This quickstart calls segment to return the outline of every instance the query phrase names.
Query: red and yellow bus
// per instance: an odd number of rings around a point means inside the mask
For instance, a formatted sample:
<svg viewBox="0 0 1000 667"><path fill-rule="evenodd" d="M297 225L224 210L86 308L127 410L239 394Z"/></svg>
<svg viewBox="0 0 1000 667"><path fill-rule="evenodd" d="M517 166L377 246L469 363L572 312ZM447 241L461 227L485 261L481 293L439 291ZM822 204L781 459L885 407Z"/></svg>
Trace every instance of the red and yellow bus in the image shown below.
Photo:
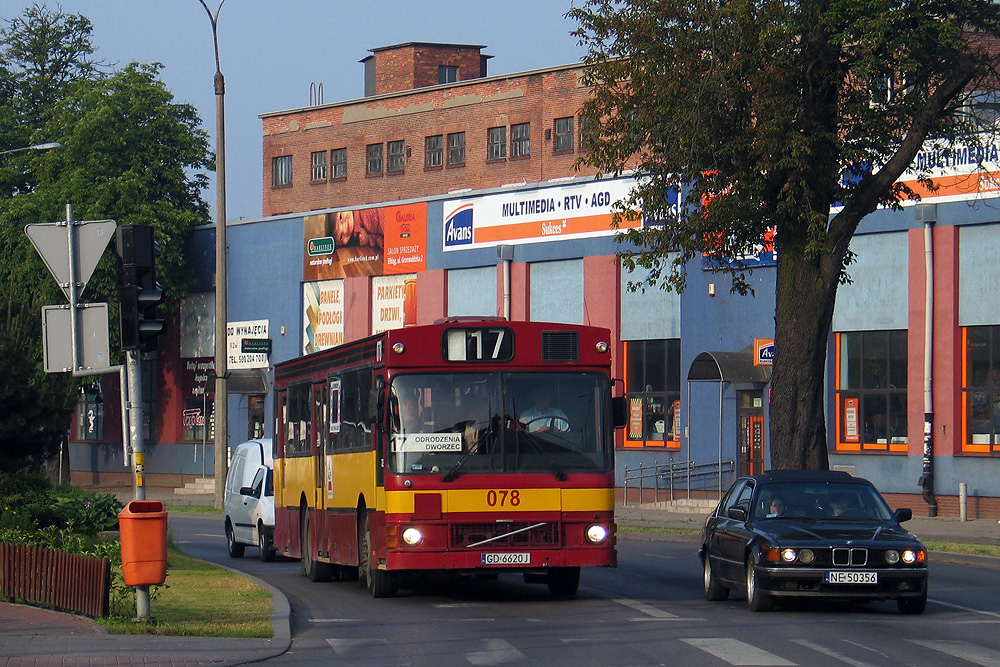
<svg viewBox="0 0 1000 667"><path fill-rule="evenodd" d="M554 595L575 595L582 566L616 566L613 483L613 430L625 421L624 399L612 397L610 331L596 327L489 319L451 318L429 325L397 329L275 365L275 548L284 555L301 559L303 574L314 580L357 577L374 597L393 596L406 573L437 571L492 576L501 572L521 572L528 582L547 583Z"/></svg>

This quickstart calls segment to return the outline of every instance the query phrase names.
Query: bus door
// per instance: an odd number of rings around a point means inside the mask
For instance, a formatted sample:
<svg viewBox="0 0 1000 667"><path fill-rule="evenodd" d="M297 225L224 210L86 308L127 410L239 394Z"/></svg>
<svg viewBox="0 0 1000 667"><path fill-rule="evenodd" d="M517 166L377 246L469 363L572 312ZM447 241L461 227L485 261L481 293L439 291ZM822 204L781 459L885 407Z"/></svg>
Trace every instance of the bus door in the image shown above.
<svg viewBox="0 0 1000 667"><path fill-rule="evenodd" d="M328 400L329 390L326 381L312 385L312 393L313 402L312 420L314 431L313 456L314 457L315 505L316 509L324 509L327 505L327 500L332 500L332 474L327 456L329 451L328 444L329 439L328 414L329 404Z"/></svg>
<svg viewBox="0 0 1000 667"><path fill-rule="evenodd" d="M764 454L764 427L763 392L759 390L751 391L738 391L739 442L739 472L741 476L762 473L765 467Z"/></svg>

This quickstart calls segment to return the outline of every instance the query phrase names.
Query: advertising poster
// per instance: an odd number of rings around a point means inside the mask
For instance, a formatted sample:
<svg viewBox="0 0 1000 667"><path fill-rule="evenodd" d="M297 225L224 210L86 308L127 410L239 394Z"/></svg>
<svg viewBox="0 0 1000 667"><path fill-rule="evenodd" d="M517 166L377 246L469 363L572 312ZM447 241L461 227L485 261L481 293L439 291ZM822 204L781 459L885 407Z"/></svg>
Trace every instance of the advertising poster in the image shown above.
<svg viewBox="0 0 1000 667"><path fill-rule="evenodd" d="M920 196L922 202L927 203L970 200L986 195L995 196L1000 190L1000 148L995 137L983 136L981 140L982 146L951 145L941 140L928 141L917 154L912 169L903 173L899 180ZM918 181L918 174L924 174L930 177L931 183Z"/></svg>
<svg viewBox="0 0 1000 667"><path fill-rule="evenodd" d="M426 243L427 209L426 203L386 207L384 208L384 274L403 274L420 272L426 270Z"/></svg>
<svg viewBox="0 0 1000 667"><path fill-rule="evenodd" d="M243 353L243 339L268 339L268 320L257 320L253 321L227 322L227 369L231 370L238 369L249 369L266 368L269 364L269 355L264 353Z"/></svg>
<svg viewBox="0 0 1000 667"><path fill-rule="evenodd" d="M589 182L534 191L502 193L467 200L451 200L444 202L443 251L452 251L495 246L500 244L540 242L588 238L613 235L617 231L612 225L615 204L626 197L634 184L632 178ZM641 220L620 221L620 229L641 227Z"/></svg>
<svg viewBox="0 0 1000 667"><path fill-rule="evenodd" d="M860 435L858 425L858 410L859 402L857 398L846 398L844 405L844 442L860 443Z"/></svg>
<svg viewBox="0 0 1000 667"><path fill-rule="evenodd" d="M377 334L387 330L401 328L415 323L416 289L416 274L405 274L401 275L377 276L372 278L372 334Z"/></svg>
<svg viewBox="0 0 1000 667"><path fill-rule="evenodd" d="M344 280L327 280L307 283L303 284L303 354L309 354L342 344L344 340Z"/></svg>
<svg viewBox="0 0 1000 667"><path fill-rule="evenodd" d="M426 203L383 207L308 215L304 217L303 280L307 282L362 276L409 273L424 270L426 265Z"/></svg>

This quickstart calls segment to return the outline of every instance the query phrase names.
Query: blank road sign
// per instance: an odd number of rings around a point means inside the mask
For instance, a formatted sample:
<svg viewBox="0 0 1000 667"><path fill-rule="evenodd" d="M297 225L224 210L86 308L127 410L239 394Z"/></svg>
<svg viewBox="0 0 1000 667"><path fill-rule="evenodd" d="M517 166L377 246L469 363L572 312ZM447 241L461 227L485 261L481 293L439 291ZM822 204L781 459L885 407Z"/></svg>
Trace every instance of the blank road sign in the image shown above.
<svg viewBox="0 0 1000 667"><path fill-rule="evenodd" d="M67 224L47 223L34 223L25 226L25 232L55 279L66 298L70 300L69 283L70 276L68 238ZM116 223L112 220L77 222L73 226L75 237L76 260L75 279L81 292L92 275L116 229Z"/></svg>
<svg viewBox="0 0 1000 667"><path fill-rule="evenodd" d="M81 369L89 369L98 372L111 366L109 348L108 304L80 304L87 307L78 308L79 315L78 330ZM71 372L73 367L70 310L68 306L46 306L42 308L43 350L45 373Z"/></svg>

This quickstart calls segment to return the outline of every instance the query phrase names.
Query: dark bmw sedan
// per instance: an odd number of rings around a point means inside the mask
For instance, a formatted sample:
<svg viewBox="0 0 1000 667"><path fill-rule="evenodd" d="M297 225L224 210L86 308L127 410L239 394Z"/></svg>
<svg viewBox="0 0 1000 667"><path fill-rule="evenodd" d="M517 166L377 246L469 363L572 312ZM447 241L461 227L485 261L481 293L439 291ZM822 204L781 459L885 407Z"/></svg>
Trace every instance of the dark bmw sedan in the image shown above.
<svg viewBox="0 0 1000 667"><path fill-rule="evenodd" d="M748 608L753 611L770 610L776 598L797 596L866 599L895 599L901 614L922 614L927 600L927 551L921 542L899 524L913 517L910 509L892 511L871 482L837 471L773 471L737 479L705 523L699 554L703 562L705 598L710 601L727 600L730 588L746 591Z"/></svg>

